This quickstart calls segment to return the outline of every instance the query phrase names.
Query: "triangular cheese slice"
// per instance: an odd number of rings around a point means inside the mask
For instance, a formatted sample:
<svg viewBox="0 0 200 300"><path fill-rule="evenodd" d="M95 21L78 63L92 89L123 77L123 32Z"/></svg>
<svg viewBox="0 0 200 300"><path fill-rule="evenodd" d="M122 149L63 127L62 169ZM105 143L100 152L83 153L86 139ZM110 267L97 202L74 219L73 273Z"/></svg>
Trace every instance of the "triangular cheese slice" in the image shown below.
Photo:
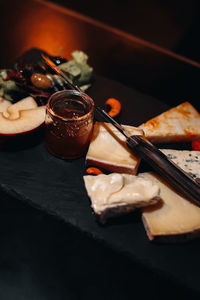
<svg viewBox="0 0 200 300"><path fill-rule="evenodd" d="M126 144L126 140L124 136L111 124L100 122L95 122L93 133L90 145L86 157L86 161L87 165L92 165L109 172L136 174L139 165L140 159L132 153ZM124 128L128 131L130 135L142 135L143 131L135 127L124 125Z"/></svg>
<svg viewBox="0 0 200 300"><path fill-rule="evenodd" d="M195 205L185 198L180 195L173 189L164 181L153 173L144 173L143 175L145 179L150 179L159 185L160 191L160 196L163 202L157 205L143 209L142 215L142 219L148 236L150 240L170 242L182 241L184 240L193 238L200 234L200 207Z"/></svg>
<svg viewBox="0 0 200 300"><path fill-rule="evenodd" d="M144 130L145 135L151 142L156 143L182 142L191 141L200 137L200 115L197 111L189 102L185 102L176 107L169 110L159 115L143 124L138 127Z"/></svg>
<svg viewBox="0 0 200 300"><path fill-rule="evenodd" d="M87 175L83 177L86 189L91 201L91 205L97 217L100 222L105 223L108 218L115 216L124 214L132 211L137 208L151 205L156 203L160 201L159 193L159 189L158 185L151 181L142 177L128 174L112 173L108 175L102 174L95 176Z"/></svg>
<svg viewBox="0 0 200 300"><path fill-rule="evenodd" d="M142 176L152 180L160 186L160 194L162 201L159 205L143 209L142 217L148 236L150 240L174 241L181 240L190 239L200 234L200 208L189 201L180 195L165 182L164 180L152 173L143 173ZM192 177L198 180L200 177L200 151L177 150L164 149L160 150L171 160L175 163Z"/></svg>

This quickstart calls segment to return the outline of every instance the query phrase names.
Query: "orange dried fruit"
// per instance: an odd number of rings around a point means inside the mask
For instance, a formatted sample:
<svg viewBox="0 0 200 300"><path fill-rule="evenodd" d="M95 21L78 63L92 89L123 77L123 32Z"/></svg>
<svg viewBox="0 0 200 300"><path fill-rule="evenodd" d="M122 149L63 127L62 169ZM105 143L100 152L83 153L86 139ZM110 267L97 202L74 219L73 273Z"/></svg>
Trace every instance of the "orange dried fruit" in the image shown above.
<svg viewBox="0 0 200 300"><path fill-rule="evenodd" d="M96 175L103 174L103 172L99 169L95 167L89 167L91 168L87 168L86 173L90 175Z"/></svg>
<svg viewBox="0 0 200 300"><path fill-rule="evenodd" d="M111 117L115 117L116 116L120 113L121 109L121 104L117 99L113 98L109 98L105 103L105 104L110 106L111 109L110 110L108 113Z"/></svg>

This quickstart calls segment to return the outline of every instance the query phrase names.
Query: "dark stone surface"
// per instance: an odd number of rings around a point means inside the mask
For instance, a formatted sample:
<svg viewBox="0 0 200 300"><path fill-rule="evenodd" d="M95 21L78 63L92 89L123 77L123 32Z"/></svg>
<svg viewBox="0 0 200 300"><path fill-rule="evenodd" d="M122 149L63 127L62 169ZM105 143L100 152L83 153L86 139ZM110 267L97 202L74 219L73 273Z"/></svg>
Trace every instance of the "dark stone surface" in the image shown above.
<svg viewBox="0 0 200 300"><path fill-rule="evenodd" d="M85 190L82 177L85 172L85 157L72 161L64 161L51 156L46 150L42 140L39 144L16 151L0 151L0 163L1 167L0 178L1 199L0 206L0 300L18 299L23 300L42 299L54 300L68 299L132 299L139 293L141 298L148 297L152 299L166 299L175 294L191 299L200 293L198 279L200 264L199 259L200 239L185 244L169 245L160 245L149 243L139 213L135 213L113 220L105 226L101 226L97 223L90 207L90 203ZM98 105L103 105L106 99L114 96L122 102L122 111L118 119L122 123L137 125L168 108L163 104L154 98L147 96L116 82L97 76L92 87L88 92Z"/></svg>
<svg viewBox="0 0 200 300"><path fill-rule="evenodd" d="M146 299L174 299L175 296L185 299L196 299L197 294L192 290L185 286L174 283L171 278L165 277L163 273L156 272L141 265L139 261L135 260L134 262L124 253L118 253L102 243L88 237L67 224L29 206L1 192L0 217L0 239L1 243L0 252L0 299L3 300L57 300L106 299L114 299L118 300L129 299Z"/></svg>

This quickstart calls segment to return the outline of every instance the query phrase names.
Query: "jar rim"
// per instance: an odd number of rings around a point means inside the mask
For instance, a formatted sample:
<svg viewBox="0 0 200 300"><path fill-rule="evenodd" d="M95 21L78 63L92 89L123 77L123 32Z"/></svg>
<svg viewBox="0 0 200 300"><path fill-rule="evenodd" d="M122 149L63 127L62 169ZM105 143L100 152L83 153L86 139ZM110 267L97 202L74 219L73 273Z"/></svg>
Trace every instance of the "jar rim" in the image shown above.
<svg viewBox="0 0 200 300"><path fill-rule="evenodd" d="M93 99L83 92L81 90L80 92L76 90L62 90L54 93L49 97L46 107L47 111L51 114L52 117L56 118L65 122L74 122L81 121L88 118L93 112L94 110L94 103ZM64 94L65 95L69 95L74 96L72 95L78 96L83 99L89 101L89 103L91 106L88 112L82 116L79 117L75 119L76 118L67 118L59 115L54 112L51 106L51 102L54 98Z"/></svg>

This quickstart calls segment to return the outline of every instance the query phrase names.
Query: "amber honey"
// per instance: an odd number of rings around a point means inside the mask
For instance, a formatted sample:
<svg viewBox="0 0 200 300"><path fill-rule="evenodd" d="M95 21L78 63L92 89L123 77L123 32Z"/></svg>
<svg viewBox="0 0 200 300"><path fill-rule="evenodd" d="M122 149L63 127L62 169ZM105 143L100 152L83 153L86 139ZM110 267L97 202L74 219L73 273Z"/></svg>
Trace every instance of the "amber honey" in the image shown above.
<svg viewBox="0 0 200 300"><path fill-rule="evenodd" d="M88 148L93 127L93 118L94 104L91 98L85 94L77 91L61 91L52 95L49 100L47 104L47 108L45 124L46 125L45 136L45 143L47 148L50 153L60 158L67 159L72 159L77 158L85 154Z"/></svg>

